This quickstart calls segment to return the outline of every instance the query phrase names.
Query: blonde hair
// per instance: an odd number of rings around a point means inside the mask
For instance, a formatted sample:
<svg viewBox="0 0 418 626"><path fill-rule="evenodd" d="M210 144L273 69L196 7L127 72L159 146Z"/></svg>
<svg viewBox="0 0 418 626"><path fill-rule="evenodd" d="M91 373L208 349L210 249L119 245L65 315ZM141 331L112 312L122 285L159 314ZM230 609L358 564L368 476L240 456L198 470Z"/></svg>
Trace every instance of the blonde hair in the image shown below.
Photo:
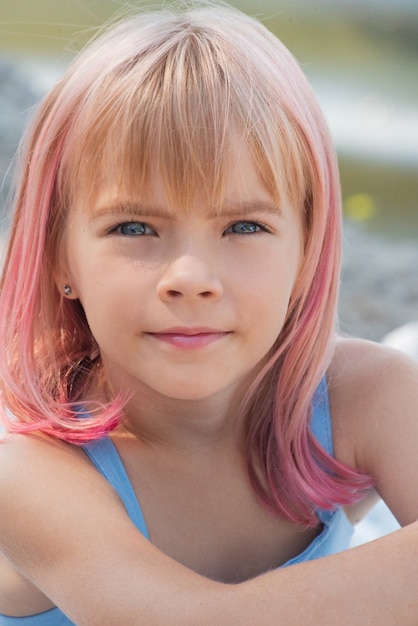
<svg viewBox="0 0 418 626"><path fill-rule="evenodd" d="M220 201L225 179L232 165L237 136L247 143L262 181L278 203L286 196L302 217L305 236L304 263L296 283L286 322L267 364L255 382L244 404L248 424L247 451L250 475L258 495L271 510L301 523L316 524L315 508L355 501L370 484L370 479L327 456L310 433L309 423L313 394L329 364L334 338L340 262L340 195L336 156L324 119L309 84L293 56L261 23L234 9L210 3L200 3L179 11L167 9L138 14L113 26L87 46L41 105L23 151L24 168L1 286L0 315L2 399L6 426L11 431L39 430L77 444L105 434L119 422L122 408L120 398L94 412L92 419L79 420L72 409L100 368L100 356L79 302L64 300L52 281L68 209L76 202L88 207L104 180L120 189L151 189L154 167L158 168L172 207L187 207L195 194L204 188L215 204Z"/></svg>

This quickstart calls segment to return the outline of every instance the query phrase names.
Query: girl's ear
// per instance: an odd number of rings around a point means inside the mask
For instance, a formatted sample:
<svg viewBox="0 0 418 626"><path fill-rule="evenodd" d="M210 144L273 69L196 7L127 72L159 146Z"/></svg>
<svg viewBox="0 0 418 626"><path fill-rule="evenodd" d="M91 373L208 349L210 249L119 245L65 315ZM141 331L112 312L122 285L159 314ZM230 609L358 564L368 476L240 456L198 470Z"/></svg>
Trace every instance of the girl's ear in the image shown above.
<svg viewBox="0 0 418 626"><path fill-rule="evenodd" d="M67 278L63 275L55 275L55 283L61 295L68 299L72 299L73 300L78 299L78 293L73 283L70 278Z"/></svg>
<svg viewBox="0 0 418 626"><path fill-rule="evenodd" d="M67 257L64 250L61 250L61 254L59 254L59 258L54 273L54 280L59 293L67 299L78 299L78 293L71 275L68 265Z"/></svg>
<svg viewBox="0 0 418 626"><path fill-rule="evenodd" d="M63 285L62 291L64 296L68 299L78 299L78 296L76 292L74 292L73 287L69 284L67 283Z"/></svg>

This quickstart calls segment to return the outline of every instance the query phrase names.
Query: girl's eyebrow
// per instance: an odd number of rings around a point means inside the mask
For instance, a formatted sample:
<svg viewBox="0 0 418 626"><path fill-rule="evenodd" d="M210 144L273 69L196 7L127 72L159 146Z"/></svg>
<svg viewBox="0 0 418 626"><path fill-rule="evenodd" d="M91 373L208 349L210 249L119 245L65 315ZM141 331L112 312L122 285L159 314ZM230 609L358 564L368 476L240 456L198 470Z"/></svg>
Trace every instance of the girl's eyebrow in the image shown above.
<svg viewBox="0 0 418 626"><path fill-rule="evenodd" d="M112 215L134 215L150 217L172 218L174 213L154 205L149 206L136 202L128 202L113 202L107 203L92 210L92 215L93 219L99 218L103 216Z"/></svg>
<svg viewBox="0 0 418 626"><path fill-rule="evenodd" d="M219 209L214 211L214 215L244 215L256 212L271 213L275 215L281 215L280 207L272 202L255 198L254 200L239 202L240 203L224 202Z"/></svg>
<svg viewBox="0 0 418 626"><path fill-rule="evenodd" d="M136 215L144 217L155 217L169 219L175 218L178 212L174 209L171 210L154 205L148 205L137 202L121 202L117 201L104 204L93 209L92 214L93 220L108 215ZM268 201L254 198L254 200L240 202L236 203L227 201L223 203L218 207L212 208L209 213L209 217L230 216L243 216L257 212L269 213L279 216L281 215L281 211L278 205Z"/></svg>

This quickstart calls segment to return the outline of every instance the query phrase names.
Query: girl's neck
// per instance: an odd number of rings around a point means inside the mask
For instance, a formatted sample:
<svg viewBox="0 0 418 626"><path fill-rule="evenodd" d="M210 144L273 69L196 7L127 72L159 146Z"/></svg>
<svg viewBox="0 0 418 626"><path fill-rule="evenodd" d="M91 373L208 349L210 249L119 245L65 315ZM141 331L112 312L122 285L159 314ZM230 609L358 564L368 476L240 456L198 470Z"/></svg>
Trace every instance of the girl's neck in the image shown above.
<svg viewBox="0 0 418 626"><path fill-rule="evenodd" d="M241 443L243 430L242 423L237 404L233 398L225 398L222 393L218 396L199 400L176 400L169 398L153 397L152 393L143 393L139 402L136 398L129 402L125 410L124 428L139 439L174 448L191 450L221 446L231 444L235 447Z"/></svg>

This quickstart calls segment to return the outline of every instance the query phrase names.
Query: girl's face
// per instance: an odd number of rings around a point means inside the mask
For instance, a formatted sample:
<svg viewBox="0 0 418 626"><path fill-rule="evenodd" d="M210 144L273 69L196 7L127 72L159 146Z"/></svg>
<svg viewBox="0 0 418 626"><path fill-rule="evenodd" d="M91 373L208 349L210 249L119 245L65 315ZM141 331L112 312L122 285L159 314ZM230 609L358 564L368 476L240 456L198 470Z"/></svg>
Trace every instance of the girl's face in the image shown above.
<svg viewBox="0 0 418 626"><path fill-rule="evenodd" d="M104 188L89 211L80 206L71 209L65 234L65 260L57 278L60 290L67 283L71 285L73 298L80 299L92 332L99 346L105 371L114 389L150 392L175 399L194 400L212 397L220 393L235 394L247 383L248 375L260 366L282 329L302 256L303 241L301 220L294 207L287 205L277 207L261 182L247 148L242 148L235 169L227 181L223 203L220 211L197 199L186 211L173 214L158 181L144 201L140 194L127 197L111 188Z"/></svg>

